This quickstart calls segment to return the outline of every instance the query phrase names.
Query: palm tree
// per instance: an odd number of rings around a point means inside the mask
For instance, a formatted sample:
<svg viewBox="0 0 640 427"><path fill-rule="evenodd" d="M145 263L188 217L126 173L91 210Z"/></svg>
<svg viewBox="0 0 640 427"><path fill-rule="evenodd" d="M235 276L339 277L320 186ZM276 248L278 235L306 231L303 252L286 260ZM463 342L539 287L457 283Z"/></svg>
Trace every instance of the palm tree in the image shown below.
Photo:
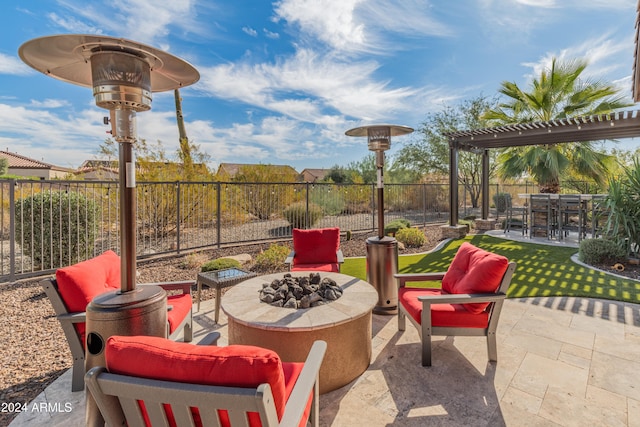
<svg viewBox="0 0 640 427"><path fill-rule="evenodd" d="M528 92L523 90L514 82L502 82L499 92L508 98L505 102L499 103L498 107L485 113L484 118L490 120L493 125L505 125L608 113L630 105L613 85L597 81L581 81L580 75L588 65L587 60L573 60L560 63L553 57L550 68L544 70L531 82ZM498 175L502 178L517 178L528 173L538 184L540 192L558 193L560 189L560 176L573 176L583 179L591 179L602 185L606 178L610 156L595 149L592 141L578 143L549 144L542 146L507 147L499 156Z"/></svg>

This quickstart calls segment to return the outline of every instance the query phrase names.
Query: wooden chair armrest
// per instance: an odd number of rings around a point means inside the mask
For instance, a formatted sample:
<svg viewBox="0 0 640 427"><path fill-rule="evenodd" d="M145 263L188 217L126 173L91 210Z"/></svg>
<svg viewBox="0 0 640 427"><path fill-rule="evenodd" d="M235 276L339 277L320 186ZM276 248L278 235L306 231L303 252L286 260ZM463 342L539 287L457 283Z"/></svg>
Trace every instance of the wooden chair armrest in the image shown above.
<svg viewBox="0 0 640 427"><path fill-rule="evenodd" d="M196 281L176 281L172 282L150 283L141 284L137 286L158 286L166 290L182 290L184 294L190 294L192 286L196 285Z"/></svg>
<svg viewBox="0 0 640 427"><path fill-rule="evenodd" d="M341 249L340 248L337 252L337 262L340 264L344 263L344 258L343 253Z"/></svg>
<svg viewBox="0 0 640 427"><path fill-rule="evenodd" d="M394 277L398 279L399 287L404 287L406 283L412 282L435 281L441 281L446 273L443 272L435 272L431 273L420 273L398 274L394 274Z"/></svg>
<svg viewBox="0 0 640 427"><path fill-rule="evenodd" d="M285 264L292 265L293 263L293 259L295 255L295 251L292 250L287 256L284 262Z"/></svg>
<svg viewBox="0 0 640 427"><path fill-rule="evenodd" d="M63 322L74 323L81 323L86 322L86 312L77 312L73 313L66 313L58 315L56 317L61 323Z"/></svg>
<svg viewBox="0 0 640 427"><path fill-rule="evenodd" d="M506 298L506 294L502 293L483 293L479 294L455 294L433 295L418 296L418 300L424 303L431 304L438 304L442 303L447 304L464 304L469 303L492 302L498 301Z"/></svg>
<svg viewBox="0 0 640 427"><path fill-rule="evenodd" d="M198 345L202 345L206 346L211 345L217 346L217 342L221 336L219 332L210 332L201 339L197 344Z"/></svg>
<svg viewBox="0 0 640 427"><path fill-rule="evenodd" d="M318 379L320 367L322 363L327 346L326 342L318 340L314 342L310 350L301 372L287 402L280 425L289 426L299 425L302 416L311 393L315 387L314 398L318 398ZM314 404L318 404L317 400Z"/></svg>

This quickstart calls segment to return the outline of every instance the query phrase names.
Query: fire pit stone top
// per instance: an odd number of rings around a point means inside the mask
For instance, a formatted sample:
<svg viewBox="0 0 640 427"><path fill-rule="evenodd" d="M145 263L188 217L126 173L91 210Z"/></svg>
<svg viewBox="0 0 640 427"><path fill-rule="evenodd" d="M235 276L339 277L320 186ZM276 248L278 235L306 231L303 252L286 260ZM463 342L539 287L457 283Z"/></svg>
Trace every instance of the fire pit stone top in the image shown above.
<svg viewBox="0 0 640 427"><path fill-rule="evenodd" d="M339 325L360 317L371 311L377 302L378 297L375 288L365 281L354 277L338 273L320 272L322 279L327 278L333 280L342 291L342 296L332 302L306 309L284 308L261 302L257 295L262 290L265 283L270 284L275 280L283 279L283 273L260 276L243 281L227 291L221 301L222 309L227 316L233 319L237 323L267 330L296 331L315 330L325 328L329 325Z"/></svg>

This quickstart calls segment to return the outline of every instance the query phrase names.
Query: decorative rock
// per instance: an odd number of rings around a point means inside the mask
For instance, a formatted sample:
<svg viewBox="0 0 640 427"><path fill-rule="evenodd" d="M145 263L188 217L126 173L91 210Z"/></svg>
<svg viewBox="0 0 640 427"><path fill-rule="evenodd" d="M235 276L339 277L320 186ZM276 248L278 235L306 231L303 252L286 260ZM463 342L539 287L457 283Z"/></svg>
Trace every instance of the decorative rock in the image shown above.
<svg viewBox="0 0 640 427"><path fill-rule="evenodd" d="M322 305L342 297L343 291L334 280L327 277L322 278L319 273L310 273L308 277L304 276L300 277L294 277L290 273L286 273L281 280L276 279L269 283L263 283L259 295L260 301L279 307L292 308L308 308Z"/></svg>

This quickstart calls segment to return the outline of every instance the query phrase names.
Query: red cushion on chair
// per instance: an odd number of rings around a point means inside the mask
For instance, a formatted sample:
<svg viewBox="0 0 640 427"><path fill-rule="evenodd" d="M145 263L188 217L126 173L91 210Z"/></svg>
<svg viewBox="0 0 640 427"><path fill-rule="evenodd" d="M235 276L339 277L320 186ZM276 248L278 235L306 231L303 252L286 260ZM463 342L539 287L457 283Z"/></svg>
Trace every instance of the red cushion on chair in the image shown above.
<svg viewBox="0 0 640 427"><path fill-rule="evenodd" d="M316 271L335 272L339 272L339 263L335 263L319 264L313 263L311 264L298 264L291 268L291 271Z"/></svg>
<svg viewBox="0 0 640 427"><path fill-rule="evenodd" d="M286 401L300 372L302 364L283 364L278 356L274 351L252 346L234 345L225 347L207 346L198 346L187 343L173 341L158 337L136 336L131 337L113 336L108 339L105 352L107 369L113 373L144 378L195 384L240 387L256 387L263 383L270 383L278 418L282 417ZM260 425L256 414L249 414L251 426ZM221 415L222 421L229 422L226 413Z"/></svg>
<svg viewBox="0 0 640 427"><path fill-rule="evenodd" d="M496 292L508 267L509 260L504 256L486 251L466 242L460 246L442 281L442 288L444 292L457 294L474 293L489 293ZM465 308L472 313L477 314L485 310L489 303L464 304Z"/></svg>
<svg viewBox="0 0 640 427"><path fill-rule="evenodd" d="M109 250L96 257L67 267L60 268L56 272L56 279L59 292L69 312L86 312L86 307L93 298L108 291L120 289L120 257L114 252ZM84 337L85 329L85 323L78 323L74 325L80 337Z"/></svg>
<svg viewBox="0 0 640 427"><path fill-rule="evenodd" d="M465 309L462 304L432 304L431 308L432 326L439 327L452 327L485 328L488 326L488 312L482 311L478 314L474 314ZM416 322L421 323L421 317L423 305L418 299L419 296L430 295L437 295L446 294L441 289L431 288L411 288L403 287L399 289L399 302L404 307Z"/></svg>
<svg viewBox="0 0 640 427"><path fill-rule="evenodd" d="M294 229L292 233L295 255L293 264L318 264L337 263L337 254L340 244L340 228L324 228L322 229L312 229L308 230Z"/></svg>
<svg viewBox="0 0 640 427"><path fill-rule="evenodd" d="M167 306L171 305L172 309L167 312L167 318L169 325L169 334L173 333L183 320L189 313L192 307L192 298L190 294L181 294L177 295L170 295L167 299Z"/></svg>

